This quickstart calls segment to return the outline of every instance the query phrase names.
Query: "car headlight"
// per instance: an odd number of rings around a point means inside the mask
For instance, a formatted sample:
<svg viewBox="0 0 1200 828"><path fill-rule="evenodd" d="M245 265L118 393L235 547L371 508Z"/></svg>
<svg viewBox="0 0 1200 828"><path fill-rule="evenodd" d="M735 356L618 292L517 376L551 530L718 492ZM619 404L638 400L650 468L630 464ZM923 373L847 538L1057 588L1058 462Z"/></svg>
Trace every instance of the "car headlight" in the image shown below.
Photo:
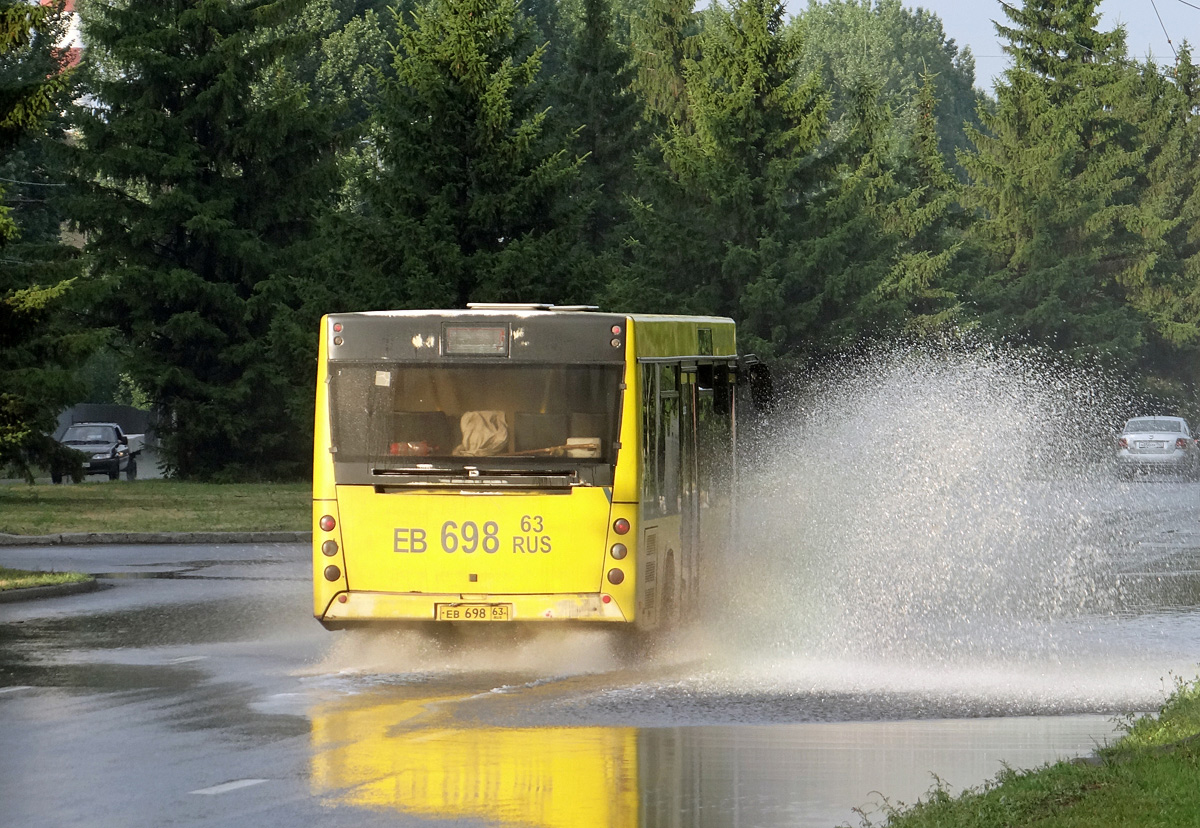
<svg viewBox="0 0 1200 828"><path fill-rule="evenodd" d="M112 455L109 453L96 453L92 455L92 460L100 460L109 459Z"/></svg>

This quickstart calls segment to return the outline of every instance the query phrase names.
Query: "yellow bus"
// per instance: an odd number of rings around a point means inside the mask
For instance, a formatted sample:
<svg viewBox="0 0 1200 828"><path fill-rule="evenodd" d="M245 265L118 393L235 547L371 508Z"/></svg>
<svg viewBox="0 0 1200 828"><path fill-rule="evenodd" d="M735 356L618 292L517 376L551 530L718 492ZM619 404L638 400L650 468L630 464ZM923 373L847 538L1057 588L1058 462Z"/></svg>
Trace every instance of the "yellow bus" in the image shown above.
<svg viewBox="0 0 1200 828"><path fill-rule="evenodd" d="M669 625L693 613L699 596L701 559L725 544L730 532L738 425L738 381L751 373L736 354L734 322L727 318L601 313L594 309L541 305L472 305L466 310L387 311L332 314L322 318L316 396L313 502L314 616L329 629L383 621L438 626L466 623L601 623L642 631Z"/></svg>

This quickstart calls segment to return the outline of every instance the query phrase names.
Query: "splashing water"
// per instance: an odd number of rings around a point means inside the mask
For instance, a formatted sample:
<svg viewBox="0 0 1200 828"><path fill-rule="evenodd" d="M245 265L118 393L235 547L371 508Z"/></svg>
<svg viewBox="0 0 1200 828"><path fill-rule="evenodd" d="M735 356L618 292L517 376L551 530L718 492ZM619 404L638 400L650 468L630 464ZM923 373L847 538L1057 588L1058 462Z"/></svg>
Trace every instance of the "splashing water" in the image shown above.
<svg viewBox="0 0 1200 828"><path fill-rule="evenodd" d="M1111 557L1125 518L1104 493L1116 485L1109 459L1114 408L1121 396L1103 373L1063 367L1011 352L938 353L912 348L849 363L811 386L818 390L758 441L759 461L744 483L739 519L741 541L720 577L733 587L725 616L746 642L751 638L777 652L814 657L845 656L942 662L984 658L1046 658L1059 648L1056 622L1111 609L1121 592Z"/></svg>

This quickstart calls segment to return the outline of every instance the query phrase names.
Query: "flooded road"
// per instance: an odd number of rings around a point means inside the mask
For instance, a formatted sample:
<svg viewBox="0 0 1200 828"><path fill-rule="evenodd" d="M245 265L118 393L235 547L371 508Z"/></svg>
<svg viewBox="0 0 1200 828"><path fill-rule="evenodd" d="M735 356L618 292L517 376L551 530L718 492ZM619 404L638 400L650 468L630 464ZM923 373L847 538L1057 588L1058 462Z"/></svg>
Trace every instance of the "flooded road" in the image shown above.
<svg viewBox="0 0 1200 828"><path fill-rule="evenodd" d="M601 632L555 632L514 640L493 629L471 628L454 642L428 640L410 633L326 633L309 617L308 550L302 546L0 548L0 565L83 569L104 574L107 588L90 594L0 606L0 796L10 823L33 826L324 825L759 826L858 825L858 808L881 821L884 803L913 802L940 779L954 790L983 783L1007 765L1022 768L1088 752L1113 737L1119 713L1156 708L1175 677L1193 677L1200 646L1200 483L1157 481L1105 484L1088 497L1095 552L1113 581L1080 606L937 649L932 632L908 648L889 643L902 622L918 640L920 629L900 618L853 648L812 621L782 623L762 606L716 606L711 623L678 632L640 661L623 660ZM945 620L924 612L920 622L942 630ZM1124 514L1116 529L1100 514Z"/></svg>
<svg viewBox="0 0 1200 828"><path fill-rule="evenodd" d="M307 546L190 546L0 547L0 566L96 572L107 588L88 594L0 606L0 793L5 823L26 826L482 826L775 827L857 825L862 813L881 823L889 805L914 802L940 780L953 791L983 783L1000 771L1088 753L1113 738L1125 713L1156 710L1177 681L1196 678L1200 646L1200 483L1172 478L1121 481L1105 463L1102 382L1012 361L905 354L848 370L756 443L728 558L705 561L703 618L663 638L643 658L625 658L602 632L552 630L518 638L509 625L468 627L452 640L382 632L325 632L311 617Z"/></svg>

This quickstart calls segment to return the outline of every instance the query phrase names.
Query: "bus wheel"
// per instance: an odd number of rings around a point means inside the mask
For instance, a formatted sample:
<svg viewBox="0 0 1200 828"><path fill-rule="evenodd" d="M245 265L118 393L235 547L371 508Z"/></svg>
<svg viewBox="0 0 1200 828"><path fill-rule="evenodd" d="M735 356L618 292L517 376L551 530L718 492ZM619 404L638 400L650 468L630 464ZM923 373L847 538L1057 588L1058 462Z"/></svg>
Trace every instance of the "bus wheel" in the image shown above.
<svg viewBox="0 0 1200 828"><path fill-rule="evenodd" d="M614 653L621 662L638 662L646 659L650 654L653 638L647 631L631 625L631 626L613 631L611 641Z"/></svg>

